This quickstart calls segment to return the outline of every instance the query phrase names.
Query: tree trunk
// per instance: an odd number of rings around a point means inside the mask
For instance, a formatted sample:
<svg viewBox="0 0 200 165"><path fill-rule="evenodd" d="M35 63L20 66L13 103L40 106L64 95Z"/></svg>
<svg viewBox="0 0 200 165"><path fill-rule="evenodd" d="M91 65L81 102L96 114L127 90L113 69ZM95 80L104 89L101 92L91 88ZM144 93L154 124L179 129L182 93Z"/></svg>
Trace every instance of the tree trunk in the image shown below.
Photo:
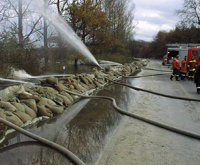
<svg viewBox="0 0 200 165"><path fill-rule="evenodd" d="M22 0L18 0L18 11L19 9L18 14L18 31L19 43L19 47L22 48L24 47L23 38L23 27L22 16L23 18L22 9Z"/></svg>
<svg viewBox="0 0 200 165"><path fill-rule="evenodd" d="M48 55L48 48L47 33L47 22L46 18L43 18L44 22L44 51L45 63L45 67L48 67L48 58L49 60ZM47 1L47 0L44 0L46 5Z"/></svg>

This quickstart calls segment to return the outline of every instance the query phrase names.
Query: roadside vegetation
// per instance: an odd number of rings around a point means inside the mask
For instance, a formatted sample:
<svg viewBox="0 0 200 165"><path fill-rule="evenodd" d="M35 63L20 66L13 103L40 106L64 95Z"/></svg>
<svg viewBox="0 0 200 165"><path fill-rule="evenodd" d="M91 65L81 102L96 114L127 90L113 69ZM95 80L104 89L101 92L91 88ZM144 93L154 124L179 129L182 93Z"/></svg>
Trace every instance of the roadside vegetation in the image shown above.
<svg viewBox="0 0 200 165"><path fill-rule="evenodd" d="M182 10L175 11L175 14L179 16L181 21L177 24L176 28L168 32L164 31L159 31L152 41L153 42L139 41L134 40L135 28L136 24L134 18L135 4L130 0L44 0L45 3L51 8L52 12L56 13L62 16L71 26L76 33L91 52L98 60L109 60L124 63L133 60L134 57L151 58L162 58L162 56L166 54L166 43L200 43L200 32L199 28L200 22L200 14L198 9L200 8L200 0L184 0L184 4ZM33 8L34 0L1 0L0 5L0 59L0 65L2 69L0 74L6 75L12 67L19 69L23 69L32 74L37 74L37 71L43 68L48 68L48 64L59 63L73 63L78 59L85 60L84 57L69 47L61 38L62 34L58 33L51 23L46 20Z"/></svg>
<svg viewBox="0 0 200 165"><path fill-rule="evenodd" d="M5 68L8 66L24 69L29 72L34 72L33 68L38 68L42 66L48 66L49 63L56 62L70 63L76 59L80 59L84 60L86 59L68 46L61 38L62 34L56 31L53 26L34 9L33 6L35 2L32 0L2 0L0 3L0 22L1 26L0 41L0 49L1 65ZM130 44L133 40L134 30L134 13L135 5L129 0L75 0L71 1L67 0L44 0L45 3L51 8L52 12L59 14L70 24L73 29L83 42L97 59L102 59L111 60L119 62L126 62L125 57L131 57ZM42 62L45 65L41 65Z"/></svg>

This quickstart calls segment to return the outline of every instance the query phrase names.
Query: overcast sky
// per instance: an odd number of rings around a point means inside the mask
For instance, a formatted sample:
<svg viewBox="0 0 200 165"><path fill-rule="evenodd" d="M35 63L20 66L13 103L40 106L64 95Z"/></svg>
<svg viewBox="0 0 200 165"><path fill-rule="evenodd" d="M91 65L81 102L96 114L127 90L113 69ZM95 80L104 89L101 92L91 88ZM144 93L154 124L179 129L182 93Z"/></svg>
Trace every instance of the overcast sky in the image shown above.
<svg viewBox="0 0 200 165"><path fill-rule="evenodd" d="M135 4L136 8L135 15L135 20L137 23L135 38L137 40L139 40L152 41L154 36L156 35L159 30L164 30L168 31L175 28L175 26L179 19L178 17L174 15L175 8L176 9L181 9L184 0L132 0Z"/></svg>

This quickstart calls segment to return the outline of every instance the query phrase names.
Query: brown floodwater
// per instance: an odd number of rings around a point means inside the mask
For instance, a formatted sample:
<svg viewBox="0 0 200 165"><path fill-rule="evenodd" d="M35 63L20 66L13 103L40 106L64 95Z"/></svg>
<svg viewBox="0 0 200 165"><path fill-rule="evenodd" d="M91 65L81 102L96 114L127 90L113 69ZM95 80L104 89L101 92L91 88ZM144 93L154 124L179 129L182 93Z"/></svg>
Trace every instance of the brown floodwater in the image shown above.
<svg viewBox="0 0 200 165"><path fill-rule="evenodd" d="M103 149L110 138L121 122L122 116L116 112L109 101L96 99L94 100L86 99L82 99L66 109L62 115L56 116L48 120L40 122L39 124L26 128L29 131L43 137L47 139L55 142L65 147L75 154L83 161L87 164L95 164L99 158L101 154ZM72 164L70 160L54 150L38 143L26 136L16 132L7 136L6 140L1 144L0 149L0 164L5 165L63 165ZM134 91L128 88L121 86L106 86L103 90L99 91L97 95L102 96L110 96L115 98L117 103L119 107L123 108L124 110L128 110L131 103L134 101L135 93Z"/></svg>

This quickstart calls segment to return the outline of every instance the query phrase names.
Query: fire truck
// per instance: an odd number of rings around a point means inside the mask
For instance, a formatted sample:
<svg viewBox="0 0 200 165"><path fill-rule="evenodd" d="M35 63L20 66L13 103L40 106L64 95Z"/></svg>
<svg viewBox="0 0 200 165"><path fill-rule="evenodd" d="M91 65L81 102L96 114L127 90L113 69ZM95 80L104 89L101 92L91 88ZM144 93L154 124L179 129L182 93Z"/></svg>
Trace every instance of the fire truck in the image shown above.
<svg viewBox="0 0 200 165"><path fill-rule="evenodd" d="M192 56L194 56L194 58L197 62L198 66L200 62L200 44L169 44L165 45L167 46L167 53L163 58L163 65L172 65L173 61L173 57L174 59L178 54L179 56L180 63L184 58L186 55L187 59L187 65L190 60L191 60Z"/></svg>

